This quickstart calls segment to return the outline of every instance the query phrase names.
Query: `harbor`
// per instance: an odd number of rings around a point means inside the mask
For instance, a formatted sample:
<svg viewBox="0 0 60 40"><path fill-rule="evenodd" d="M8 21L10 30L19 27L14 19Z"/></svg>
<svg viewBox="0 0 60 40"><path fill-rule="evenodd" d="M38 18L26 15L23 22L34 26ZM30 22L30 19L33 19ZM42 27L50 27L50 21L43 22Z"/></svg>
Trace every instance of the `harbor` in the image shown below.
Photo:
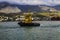
<svg viewBox="0 0 60 40"><path fill-rule="evenodd" d="M60 1L56 0L0 0L0 40L60 40Z"/></svg>

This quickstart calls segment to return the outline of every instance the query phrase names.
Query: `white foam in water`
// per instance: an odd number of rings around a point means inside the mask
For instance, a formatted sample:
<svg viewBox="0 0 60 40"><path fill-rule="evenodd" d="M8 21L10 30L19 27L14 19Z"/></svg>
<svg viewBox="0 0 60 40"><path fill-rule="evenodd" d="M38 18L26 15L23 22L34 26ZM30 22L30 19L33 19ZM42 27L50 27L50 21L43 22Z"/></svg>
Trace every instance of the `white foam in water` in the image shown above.
<svg viewBox="0 0 60 40"><path fill-rule="evenodd" d="M40 24L40 26L45 26L42 24Z"/></svg>

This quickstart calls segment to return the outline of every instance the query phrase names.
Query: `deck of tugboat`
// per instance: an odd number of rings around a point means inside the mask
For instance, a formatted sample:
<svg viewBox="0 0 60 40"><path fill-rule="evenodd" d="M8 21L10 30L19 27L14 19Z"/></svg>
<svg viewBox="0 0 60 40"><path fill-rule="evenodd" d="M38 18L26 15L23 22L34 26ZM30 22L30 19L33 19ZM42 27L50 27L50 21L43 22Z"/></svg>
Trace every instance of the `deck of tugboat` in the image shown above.
<svg viewBox="0 0 60 40"><path fill-rule="evenodd" d="M27 27L28 26L32 27L33 26L40 26L40 23L33 22L29 23L18 22L19 25L22 26Z"/></svg>

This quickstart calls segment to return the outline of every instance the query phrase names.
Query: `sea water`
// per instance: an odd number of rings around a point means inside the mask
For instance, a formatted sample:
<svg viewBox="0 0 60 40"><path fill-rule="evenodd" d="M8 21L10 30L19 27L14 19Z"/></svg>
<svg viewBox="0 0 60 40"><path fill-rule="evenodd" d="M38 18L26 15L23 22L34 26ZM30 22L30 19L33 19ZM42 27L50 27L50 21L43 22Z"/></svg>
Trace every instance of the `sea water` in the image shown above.
<svg viewBox="0 0 60 40"><path fill-rule="evenodd" d="M19 24L18 26L18 22L0 22L0 40L60 40L60 22L52 22L48 21L44 21L39 23L42 25L35 27L21 27Z"/></svg>

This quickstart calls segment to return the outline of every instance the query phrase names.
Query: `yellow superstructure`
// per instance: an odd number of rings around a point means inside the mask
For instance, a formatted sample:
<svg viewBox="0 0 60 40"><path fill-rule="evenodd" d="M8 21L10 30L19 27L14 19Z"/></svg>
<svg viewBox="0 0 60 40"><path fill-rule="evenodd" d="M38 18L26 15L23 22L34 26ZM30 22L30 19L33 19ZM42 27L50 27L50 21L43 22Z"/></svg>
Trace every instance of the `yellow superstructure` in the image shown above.
<svg viewBox="0 0 60 40"><path fill-rule="evenodd" d="M26 13L25 15L24 13L24 19L21 21L24 23L31 23L32 21L32 15L30 13Z"/></svg>

